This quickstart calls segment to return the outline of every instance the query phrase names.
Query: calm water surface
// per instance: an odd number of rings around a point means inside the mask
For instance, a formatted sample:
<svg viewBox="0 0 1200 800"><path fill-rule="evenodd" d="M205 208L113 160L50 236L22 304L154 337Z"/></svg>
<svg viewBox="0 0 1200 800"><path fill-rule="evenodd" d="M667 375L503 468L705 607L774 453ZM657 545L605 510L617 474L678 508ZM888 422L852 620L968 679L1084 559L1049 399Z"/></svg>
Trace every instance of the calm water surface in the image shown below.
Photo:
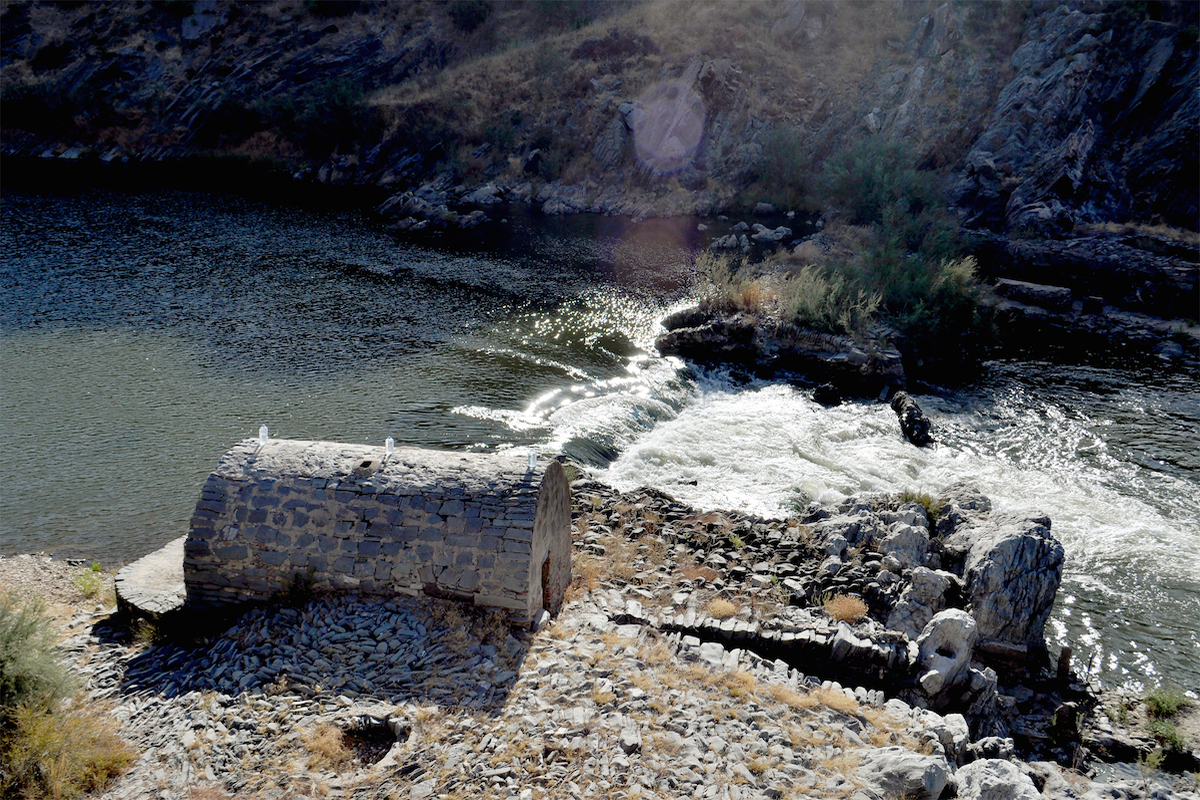
<svg viewBox="0 0 1200 800"><path fill-rule="evenodd" d="M890 408L865 403L824 410L791 386L742 383L655 356L651 345L658 318L687 298L695 221L633 223L584 217L546 222L513 208L506 235L452 234L417 242L398 240L350 211L313 211L217 195L173 192L31 194L8 191L1 197L0 284L0 554L44 550L120 564L183 534L203 480L225 450L266 422L275 436L374 443L390 435L400 444L464 450L530 446L576 456L617 486L655 485L691 503L777 515L802 494L828 501L858 491L913 489L935 492L959 479L975 483L1002 509L1045 511L1068 553L1066 575L1049 631L1054 644L1074 644L1077 666L1117 683L1172 682L1200 689L1200 406L1194 373L1156 363L1084 367L1025 361L992 362L972 387L918 397L941 431L937 447L916 449L901 440Z"/></svg>

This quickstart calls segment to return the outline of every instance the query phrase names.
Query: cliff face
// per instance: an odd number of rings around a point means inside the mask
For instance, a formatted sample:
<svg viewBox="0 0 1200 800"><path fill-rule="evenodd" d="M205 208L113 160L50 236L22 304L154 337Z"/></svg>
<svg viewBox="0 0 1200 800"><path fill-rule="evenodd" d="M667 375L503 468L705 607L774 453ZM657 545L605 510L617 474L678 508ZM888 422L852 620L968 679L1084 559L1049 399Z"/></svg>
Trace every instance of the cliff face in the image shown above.
<svg viewBox="0 0 1200 800"><path fill-rule="evenodd" d="M1200 74L1197 69L1196 6L1185 9L1191 16L1186 25L1132 17L1128 9L1086 5L1082 10L1063 5L1031 18L1023 42L1010 59L1016 74L1000 94L981 135L975 140L962 166L963 178L955 188L955 198L973 222L990 228L1068 230L1078 223L1159 217L1171 225L1194 229L1198 218L1197 122L1200 118Z"/></svg>
<svg viewBox="0 0 1200 800"><path fill-rule="evenodd" d="M968 224L997 229L1061 230L1077 222L1156 220L1194 229L1197 215L1197 7L1189 3L1154 3L1140 11L1125 3L806 3L801 0L753 3L395 3L278 1L246 5L218 0L73 3L7 1L2 7L0 57L4 155L156 162L213 153L266 158L304 179L407 189L440 177L440 187L496 185L490 196L540 200L552 211L590 210L640 215L699 213L766 198L792 206L804 200L822 160L852 142L873 137L910 143L926 167L940 170Z"/></svg>

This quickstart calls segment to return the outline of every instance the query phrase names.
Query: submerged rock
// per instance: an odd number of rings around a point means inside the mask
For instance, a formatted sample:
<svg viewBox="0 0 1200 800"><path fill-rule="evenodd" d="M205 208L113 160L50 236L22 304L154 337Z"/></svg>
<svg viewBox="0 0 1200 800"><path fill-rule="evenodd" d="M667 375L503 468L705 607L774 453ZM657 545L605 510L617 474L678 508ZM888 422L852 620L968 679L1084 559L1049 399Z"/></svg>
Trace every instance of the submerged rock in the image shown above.
<svg viewBox="0 0 1200 800"><path fill-rule="evenodd" d="M932 441L930 434L931 422L925 415L917 403L905 391L898 391L891 400L891 407L899 419L901 429L907 439L915 445L924 446Z"/></svg>

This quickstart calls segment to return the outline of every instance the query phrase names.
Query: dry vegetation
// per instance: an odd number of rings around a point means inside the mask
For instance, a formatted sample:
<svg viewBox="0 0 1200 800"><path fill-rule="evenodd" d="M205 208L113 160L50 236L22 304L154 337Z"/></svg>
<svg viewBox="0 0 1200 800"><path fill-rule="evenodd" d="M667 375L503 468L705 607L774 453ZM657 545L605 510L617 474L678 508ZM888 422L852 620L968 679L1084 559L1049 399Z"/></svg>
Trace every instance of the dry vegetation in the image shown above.
<svg viewBox="0 0 1200 800"><path fill-rule="evenodd" d="M720 99L725 111L736 106L737 117L797 132L822 123L833 107L844 104L884 59L905 66L913 59L887 45L904 40L921 14L934 9L934 3L900 5L890 2L811 4L799 29L788 27L776 3L666 0L621 6L597 21L585 16L568 28L538 29L538 5L500 4L485 24L493 46L476 57L439 72L375 91L367 100L385 119L385 137L430 146L441 141L457 143L453 157L467 176L480 176L493 158L507 158L523 146L541 148L550 166L540 177L576 183L598 172L590 147L612 119L616 100L637 97L655 82L680 76L692 63L727 58L736 76L737 97ZM497 145L495 153L477 158L471 152L483 141ZM508 176L520 175L520 159L499 164ZM609 86L620 80L619 93L598 92L594 85Z"/></svg>
<svg viewBox="0 0 1200 800"><path fill-rule="evenodd" d="M839 594L828 599L824 602L824 609L831 618L840 622L857 623L866 617L868 609L863 600L857 597Z"/></svg>
<svg viewBox="0 0 1200 800"><path fill-rule="evenodd" d="M305 731L301 735L302 744L308 753L307 768L316 771L339 771L351 763L354 755L345 742L345 734L339 726L323 723Z"/></svg>
<svg viewBox="0 0 1200 800"><path fill-rule="evenodd" d="M1200 246L1200 232L1187 230L1164 224L1153 224L1133 222L1118 223L1110 222L1078 226L1074 232L1081 235L1114 234L1129 236L1147 236L1160 237L1171 241L1178 242L1193 246Z"/></svg>

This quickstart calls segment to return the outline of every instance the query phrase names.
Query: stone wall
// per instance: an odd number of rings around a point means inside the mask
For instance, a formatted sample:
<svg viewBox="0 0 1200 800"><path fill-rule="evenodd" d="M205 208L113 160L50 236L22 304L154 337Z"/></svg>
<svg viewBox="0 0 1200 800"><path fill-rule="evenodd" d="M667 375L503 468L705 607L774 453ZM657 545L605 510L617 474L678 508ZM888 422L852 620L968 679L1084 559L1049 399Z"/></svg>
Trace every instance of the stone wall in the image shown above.
<svg viewBox="0 0 1200 800"><path fill-rule="evenodd" d="M513 623L531 622L543 608L556 614L571 576L570 492L563 466L543 458L529 469L525 453L471 454L400 448L386 456L381 448L325 442L247 439L228 452L206 482L191 522L185 546L184 569L188 606L200 608L268 599L298 577L311 576L314 587L377 594L430 594L508 610Z"/></svg>

